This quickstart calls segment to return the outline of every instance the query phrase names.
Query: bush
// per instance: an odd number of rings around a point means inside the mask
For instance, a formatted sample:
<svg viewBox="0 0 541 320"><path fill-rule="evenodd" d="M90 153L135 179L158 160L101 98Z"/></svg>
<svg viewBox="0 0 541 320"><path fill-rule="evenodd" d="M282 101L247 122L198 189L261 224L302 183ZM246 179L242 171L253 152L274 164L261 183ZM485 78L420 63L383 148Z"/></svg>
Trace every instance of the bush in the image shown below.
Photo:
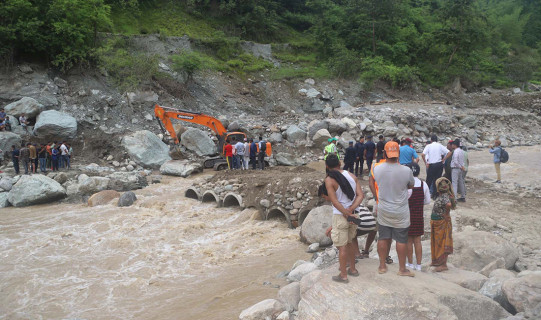
<svg viewBox="0 0 541 320"><path fill-rule="evenodd" d="M370 86L377 80L382 80L388 83L393 87L404 88L418 79L418 72L417 68L408 66L399 67L384 61L382 57L376 57L374 58L364 58L362 63L360 80Z"/></svg>

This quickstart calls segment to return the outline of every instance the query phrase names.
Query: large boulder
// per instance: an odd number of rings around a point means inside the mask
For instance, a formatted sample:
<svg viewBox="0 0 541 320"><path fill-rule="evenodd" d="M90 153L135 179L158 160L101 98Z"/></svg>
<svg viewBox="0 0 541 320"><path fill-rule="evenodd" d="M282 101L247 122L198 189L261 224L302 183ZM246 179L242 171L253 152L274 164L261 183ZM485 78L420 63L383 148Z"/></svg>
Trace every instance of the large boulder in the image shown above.
<svg viewBox="0 0 541 320"><path fill-rule="evenodd" d="M301 141L306 139L306 135L307 135L306 131L302 130L302 129L295 125L292 125L288 127L288 128L285 132L286 139L290 142L296 142Z"/></svg>
<svg viewBox="0 0 541 320"><path fill-rule="evenodd" d="M317 269L317 265L311 262L307 262L309 263L305 263L301 264L295 268L288 274L287 279L287 280L292 282L295 281L301 281L301 280L304 276Z"/></svg>
<svg viewBox="0 0 541 320"><path fill-rule="evenodd" d="M37 121L34 127L34 134L40 137L51 138L70 139L74 138L77 134L77 122L75 118L65 113L60 112L55 110L47 110L49 111L44 111L37 117Z"/></svg>
<svg viewBox="0 0 541 320"><path fill-rule="evenodd" d="M141 189L149 185L146 177L144 173L138 172L115 172L106 176L106 177L110 179L107 190L108 189L119 191L128 191L132 190Z"/></svg>
<svg viewBox="0 0 541 320"><path fill-rule="evenodd" d="M88 206L92 207L101 205L105 205L109 203L114 199L120 197L120 193L118 191L112 190L104 190L99 192L92 195L88 200Z"/></svg>
<svg viewBox="0 0 541 320"><path fill-rule="evenodd" d="M314 120L309 123L307 128L308 132L308 136L309 138L313 138L313 137L319 130L324 129L328 129L328 124L326 121L318 120Z"/></svg>
<svg viewBox="0 0 541 320"><path fill-rule="evenodd" d="M8 196L8 200L13 206L20 207L51 202L64 198L66 195L66 190L57 182L52 179L42 175L23 175L13 186Z"/></svg>
<svg viewBox="0 0 541 320"><path fill-rule="evenodd" d="M505 281L502 286L502 290L510 304L519 312L533 313L531 318L537 319L541 319L541 308L538 307L541 303L541 271L525 271L518 274L516 278L510 279Z"/></svg>
<svg viewBox="0 0 541 320"><path fill-rule="evenodd" d="M326 229L332 225L332 207L328 205L324 205L313 209L308 213L301 226L300 235L301 240L307 244L318 243L322 246L328 246L332 244L332 240L328 237L325 234Z"/></svg>
<svg viewBox="0 0 541 320"><path fill-rule="evenodd" d="M10 204L8 200L8 197L9 193L7 192L0 192L0 208L2 208L10 206Z"/></svg>
<svg viewBox="0 0 541 320"><path fill-rule="evenodd" d="M374 259L365 259L362 263L362 268L359 277L350 277L348 284L339 283L332 281L331 277L337 274L337 265L335 264L320 273L316 271L304 277L301 282L301 300L299 304L297 320L320 319L468 319L485 320L500 319L510 315L501 306L492 300L476 292L471 291L449 282L435 277L428 273L417 272L415 278L397 276L398 266L394 264L388 266L389 270L387 274L381 275L377 273L379 262Z"/></svg>
<svg viewBox="0 0 541 320"><path fill-rule="evenodd" d="M160 173L166 175L185 177L187 177L193 173L202 172L203 168L201 164L188 161L189 160L171 160L164 163L160 168Z"/></svg>
<svg viewBox="0 0 541 320"><path fill-rule="evenodd" d="M153 133L147 130L142 130L123 137L121 144L125 148L132 159L138 164L144 167L153 168L158 168L167 161L171 160L169 153L169 147L159 139L160 138Z"/></svg>
<svg viewBox="0 0 541 320"><path fill-rule="evenodd" d="M86 195L90 195L104 190L111 189L108 187L111 179L104 177L100 177L94 176L92 177L88 177L85 179L79 179L79 185L78 189L80 193Z"/></svg>
<svg viewBox="0 0 541 320"><path fill-rule="evenodd" d="M282 134L278 132L275 132L271 133L267 140L269 142L274 145L278 143L281 143L283 139Z"/></svg>
<svg viewBox="0 0 541 320"><path fill-rule="evenodd" d="M292 312L298 310L298 305L300 301L300 282L294 282L281 288L278 293L278 299L283 305L287 311Z"/></svg>
<svg viewBox="0 0 541 320"><path fill-rule="evenodd" d="M280 152L275 155L276 162L277 160L278 165L291 166L300 166L304 164L304 162L302 159L295 157L296 156L289 153L281 152Z"/></svg>
<svg viewBox="0 0 541 320"><path fill-rule="evenodd" d="M331 138L331 135L327 129L320 129L320 130L316 132L316 133L313 137L314 147L322 147L328 144L328 139Z"/></svg>
<svg viewBox="0 0 541 320"><path fill-rule="evenodd" d="M0 192L3 191L9 192L12 188L13 184L14 183L12 178L8 177L2 177L0 181Z"/></svg>
<svg viewBox="0 0 541 320"><path fill-rule="evenodd" d="M45 110L45 107L36 100L32 98L28 97L23 97L23 98L8 105L4 108L6 113L14 116L18 119L22 114L25 114L27 118L31 118L35 117L43 111Z"/></svg>
<svg viewBox="0 0 541 320"><path fill-rule="evenodd" d="M509 302L502 289L503 284L506 280L515 278L515 274L509 270L503 269L497 269L492 271L488 280L484 283L483 287L478 292L492 299L497 302L510 313L516 313L515 309Z"/></svg>
<svg viewBox="0 0 541 320"><path fill-rule="evenodd" d="M119 199L118 204L119 207L127 207L132 205L137 199L135 192L129 191L122 194Z"/></svg>
<svg viewBox="0 0 541 320"><path fill-rule="evenodd" d="M518 250L508 241L491 233L482 231L466 231L453 234L454 246L454 253L449 257L449 261L457 267L473 271L479 271L489 264L501 257L505 258L505 269L512 269L519 256Z"/></svg>
<svg viewBox="0 0 541 320"><path fill-rule="evenodd" d="M217 153L217 149L215 144L211 138L204 132L198 129L194 128L188 128L181 136L181 143L188 149L195 152L198 156L209 156L213 155Z"/></svg>
<svg viewBox="0 0 541 320"><path fill-rule="evenodd" d="M274 299L266 299L242 311L239 317L239 320L256 320L273 319L277 317L285 309L280 302Z"/></svg>
<svg viewBox="0 0 541 320"><path fill-rule="evenodd" d="M465 288L476 292L480 290L488 279L487 277L479 273L474 272L460 269L450 266L448 271L444 272L437 272L433 273L434 276L445 280L459 285Z"/></svg>
<svg viewBox="0 0 541 320"><path fill-rule="evenodd" d="M11 150L11 146L14 145L18 148L21 146L22 141L21 137L17 134L10 132L3 131L1 132L0 133L0 147L4 152L4 157L8 157L8 154L9 156Z"/></svg>
<svg viewBox="0 0 541 320"><path fill-rule="evenodd" d="M348 128L346 124L340 120L338 119L327 119L326 121L328 124L328 131L331 133L336 134L340 134L347 130Z"/></svg>
<svg viewBox="0 0 541 320"><path fill-rule="evenodd" d="M478 121L477 117L472 115L469 115L460 120L460 124L464 125L464 126L469 128L473 128L477 125Z"/></svg>

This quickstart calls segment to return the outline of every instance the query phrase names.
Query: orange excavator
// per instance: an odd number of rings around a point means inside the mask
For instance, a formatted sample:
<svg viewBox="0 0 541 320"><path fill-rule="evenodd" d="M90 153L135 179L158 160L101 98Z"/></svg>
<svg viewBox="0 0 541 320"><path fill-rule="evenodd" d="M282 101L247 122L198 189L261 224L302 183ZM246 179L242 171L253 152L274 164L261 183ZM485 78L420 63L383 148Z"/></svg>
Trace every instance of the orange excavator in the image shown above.
<svg viewBox="0 0 541 320"><path fill-rule="evenodd" d="M174 145L178 146L180 142L179 138L173 127L172 119L194 123L208 127L214 132L218 139L218 149L220 153L220 157L209 158L204 161L204 168L213 168L216 170L222 170L227 168L227 162L225 158L225 152L224 148L226 144L230 142L234 137L236 141L243 141L247 137L245 133L241 132L228 132L221 122L217 119L211 116L200 113L177 109L162 107L158 105L155 105L154 110L156 118L164 135L168 132Z"/></svg>

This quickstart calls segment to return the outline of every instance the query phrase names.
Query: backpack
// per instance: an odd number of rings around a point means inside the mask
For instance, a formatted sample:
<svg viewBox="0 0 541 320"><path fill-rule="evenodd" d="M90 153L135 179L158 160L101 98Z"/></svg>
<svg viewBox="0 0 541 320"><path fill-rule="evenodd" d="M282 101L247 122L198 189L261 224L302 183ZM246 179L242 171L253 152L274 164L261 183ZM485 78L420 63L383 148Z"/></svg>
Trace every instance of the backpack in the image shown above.
<svg viewBox="0 0 541 320"><path fill-rule="evenodd" d="M505 163L508 162L509 158L509 156L508 152L501 147L500 146L501 152L500 157L500 161L501 163Z"/></svg>
<svg viewBox="0 0 541 320"><path fill-rule="evenodd" d="M262 152L265 152L266 150L266 143L263 139L260 143L260 150L258 151Z"/></svg>

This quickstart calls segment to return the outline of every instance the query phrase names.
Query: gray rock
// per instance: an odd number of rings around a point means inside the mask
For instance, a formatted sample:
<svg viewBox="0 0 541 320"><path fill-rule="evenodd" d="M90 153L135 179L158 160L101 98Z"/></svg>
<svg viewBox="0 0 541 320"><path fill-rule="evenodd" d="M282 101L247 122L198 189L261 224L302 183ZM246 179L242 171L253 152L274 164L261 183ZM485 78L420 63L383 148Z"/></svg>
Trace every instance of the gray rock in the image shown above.
<svg viewBox="0 0 541 320"><path fill-rule="evenodd" d="M328 129L328 124L326 121L318 120L314 120L309 123L307 128L308 132L308 137L311 139L319 130L324 129Z"/></svg>
<svg viewBox="0 0 541 320"><path fill-rule="evenodd" d="M429 129L424 126L417 124L415 124L414 127L416 131L424 133L429 133Z"/></svg>
<svg viewBox="0 0 541 320"><path fill-rule="evenodd" d="M68 181L68 176L67 174L63 172L60 172L56 174L53 179L58 182L58 183L63 184Z"/></svg>
<svg viewBox="0 0 541 320"><path fill-rule="evenodd" d="M267 140L273 144L280 143L282 142L282 136L281 134L277 132L276 132L271 133L271 134Z"/></svg>
<svg viewBox="0 0 541 320"><path fill-rule="evenodd" d="M275 155L275 159L276 159L278 165L291 166L299 166L304 164L304 162L302 159L298 158L291 154L290 153L280 152Z"/></svg>
<svg viewBox="0 0 541 320"><path fill-rule="evenodd" d="M290 320L290 313L288 311L284 311L278 315L276 319L277 320Z"/></svg>
<svg viewBox="0 0 541 320"><path fill-rule="evenodd" d="M103 190L90 196L87 202L88 206L92 207L109 204L113 199L117 198L121 197L120 196L119 192L112 190Z"/></svg>
<svg viewBox="0 0 541 320"><path fill-rule="evenodd" d="M195 152L198 156L208 156L213 155L217 153L216 146L211 138L204 132L198 129L192 128L188 128L181 136L181 143L188 149Z"/></svg>
<svg viewBox="0 0 541 320"><path fill-rule="evenodd" d="M119 207L127 207L132 205L137 199L137 198L134 192L130 191L129 191L122 194L119 199L118 204Z"/></svg>
<svg viewBox="0 0 541 320"><path fill-rule="evenodd" d="M26 65L19 65L18 68L21 72L28 74L32 73L33 71L33 70L30 66Z"/></svg>
<svg viewBox="0 0 541 320"><path fill-rule="evenodd" d="M399 277L392 274L381 276L376 273L379 261L373 259L365 259L362 263L362 268L359 277L349 279L349 283L345 284L333 282L330 278L338 273L336 264L320 273L316 271L304 277L301 281L301 300L299 304L297 320L320 319L468 319L485 320L500 319L510 315L499 304L484 296L423 272L417 272L414 279L407 277ZM390 271L397 268L391 266Z"/></svg>
<svg viewBox="0 0 541 320"><path fill-rule="evenodd" d="M273 59L272 52L272 48L270 44L265 44L257 43L250 41L241 41L240 45L242 50L246 52L251 54L256 57L259 57L268 61L274 61Z"/></svg>
<svg viewBox="0 0 541 320"><path fill-rule="evenodd" d="M327 129L322 129L318 131L315 134L312 139L314 143L314 147L318 147L316 148L322 147L328 144L328 139L331 138L331 135Z"/></svg>
<svg viewBox="0 0 541 320"><path fill-rule="evenodd" d="M40 137L50 138L73 139L77 134L77 122L75 118L65 113L62 113L55 110L47 110L49 111L44 111L37 117L37 121L34 127L34 134Z"/></svg>
<svg viewBox="0 0 541 320"><path fill-rule="evenodd" d="M0 191L9 191L12 189L13 183L14 183L12 178L7 177L3 177L0 181Z"/></svg>
<svg viewBox="0 0 541 320"><path fill-rule="evenodd" d="M300 141L305 140L307 135L306 131L302 130L302 129L295 125L292 125L288 127L288 128L285 132L285 136L288 141L294 143Z"/></svg>
<svg viewBox="0 0 541 320"><path fill-rule="evenodd" d="M467 116L460 120L460 124L461 124L469 128L473 128L477 125L478 121L477 117L475 116L469 115L471 116Z"/></svg>
<svg viewBox="0 0 541 320"><path fill-rule="evenodd" d="M130 103L143 104L155 103L158 101L159 97L154 91L150 90L146 91L128 92L127 95L130 102Z"/></svg>
<svg viewBox="0 0 541 320"><path fill-rule="evenodd" d="M9 104L4 108L6 113L14 116L18 119L22 114L25 114L27 118L33 118L45 110L45 106L40 103L36 100L32 98L28 97L24 97L19 100Z"/></svg>
<svg viewBox="0 0 541 320"><path fill-rule="evenodd" d="M106 176L110 181L108 187L108 189L119 191L126 191L140 189L146 187L148 184L145 173L135 172L115 172Z"/></svg>
<svg viewBox="0 0 541 320"><path fill-rule="evenodd" d="M311 78L309 78L305 80L304 83L311 85L315 85L315 80Z"/></svg>
<svg viewBox="0 0 541 320"><path fill-rule="evenodd" d="M322 94L319 91L313 88L311 88L307 90L306 95L309 98L316 98L320 96Z"/></svg>
<svg viewBox="0 0 541 320"><path fill-rule="evenodd" d="M138 164L144 167L151 168L159 168L162 164L171 159L169 155L169 147L161 141L159 137L147 130L142 130L123 137L121 144L125 148L132 159Z"/></svg>
<svg viewBox="0 0 541 320"><path fill-rule="evenodd" d="M4 156L7 157L7 156L11 150L11 146L14 145L18 148L21 146L22 141L21 137L17 134L11 132L1 131L0 134L0 147L4 152Z"/></svg>
<svg viewBox="0 0 541 320"><path fill-rule="evenodd" d="M94 194L100 191L110 189L108 188L110 181L110 179L105 177L89 177L79 182L79 191L81 194L88 195Z"/></svg>
<svg viewBox="0 0 541 320"><path fill-rule="evenodd" d="M265 208L269 208L271 203L270 202L270 201L266 199L262 199L261 201L260 199L260 205Z"/></svg>
<svg viewBox="0 0 541 320"><path fill-rule="evenodd" d="M57 77L55 77L54 80L54 84L58 86L60 88L64 88L68 86L68 85L67 81L61 78Z"/></svg>
<svg viewBox="0 0 541 320"><path fill-rule="evenodd" d="M478 142L478 133L473 129L469 129L467 132L466 138L470 143L475 144Z"/></svg>
<svg viewBox="0 0 541 320"><path fill-rule="evenodd" d="M502 286L504 282L509 279L514 279L515 275L511 271L504 269L496 269L490 274L490 278L485 282L483 286L478 292L492 299L500 304L506 310L511 313L516 313L515 308L510 304L502 290Z"/></svg>
<svg viewBox="0 0 541 320"><path fill-rule="evenodd" d="M473 271L479 271L495 260L501 257L505 258L505 269L512 269L519 256L518 250L508 241L491 233L482 231L466 231L453 234L454 246L454 253L449 258L449 262L458 267Z"/></svg>
<svg viewBox="0 0 541 320"><path fill-rule="evenodd" d="M241 127L238 121L233 121L227 126L227 130L230 132L240 131Z"/></svg>
<svg viewBox="0 0 541 320"><path fill-rule="evenodd" d="M300 265L290 272L287 277L287 280L293 282L297 281L295 282L301 281L301 280L304 276L317 269L317 267L314 263L308 262Z"/></svg>
<svg viewBox="0 0 541 320"><path fill-rule="evenodd" d="M519 88L513 88L513 93L515 94L519 94L521 91L521 89Z"/></svg>
<svg viewBox="0 0 541 320"><path fill-rule="evenodd" d="M395 126L386 126L384 130L383 135L387 137L395 137L398 132L398 128Z"/></svg>
<svg viewBox="0 0 541 320"><path fill-rule="evenodd" d="M301 226L300 235L302 241L309 244L315 243L319 243L320 246L328 246L332 244L332 240L328 237L325 234L326 229L332 225L332 207L327 205L319 207L317 207L311 210L306 217L303 222Z"/></svg>
<svg viewBox="0 0 541 320"><path fill-rule="evenodd" d="M14 184L8 196L8 200L13 206L20 207L51 202L64 198L66 195L66 190L57 182L52 179L42 175L24 175Z"/></svg>
<svg viewBox="0 0 541 320"><path fill-rule="evenodd" d="M296 311L301 298L300 293L300 282L294 282L285 286L279 290L278 295L278 299L282 304L285 308L286 311L291 312Z"/></svg>
<svg viewBox="0 0 541 320"><path fill-rule="evenodd" d="M310 253L318 252L319 250L319 243L312 243L308 248L307 252Z"/></svg>
<svg viewBox="0 0 541 320"><path fill-rule="evenodd" d="M203 172L203 166L199 163L191 162L187 160L171 160L164 163L160 168L160 174L167 175L183 177L187 177L193 173Z"/></svg>
<svg viewBox="0 0 541 320"><path fill-rule="evenodd" d="M486 265L483 269L478 272L488 277L492 272L493 271L497 269L501 269L505 268L505 260L502 256L494 261Z"/></svg>
<svg viewBox="0 0 541 320"><path fill-rule="evenodd" d="M266 299L242 311L239 317L239 320L256 320L273 319L277 317L281 313L284 311L284 308L280 302L274 299Z"/></svg>
<svg viewBox="0 0 541 320"><path fill-rule="evenodd" d="M338 119L327 119L326 121L328 125L328 131L331 133L341 134L342 133L348 129L347 125L345 123Z"/></svg>
<svg viewBox="0 0 541 320"><path fill-rule="evenodd" d="M517 275L517 278L505 280L502 286L502 290L510 304L515 308L517 312L524 312L533 316L531 318L539 319L541 316L541 308L538 307L541 303L541 271L526 271Z"/></svg>
<svg viewBox="0 0 541 320"><path fill-rule="evenodd" d="M445 272L434 272L433 274L434 276L459 285L465 288L476 292L480 290L484 284L488 279L487 277L478 273L460 269L449 267L449 270Z"/></svg>
<svg viewBox="0 0 541 320"><path fill-rule="evenodd" d="M7 192L0 192L0 208L4 208L10 206L10 204L8 200L8 197L9 193Z"/></svg>

